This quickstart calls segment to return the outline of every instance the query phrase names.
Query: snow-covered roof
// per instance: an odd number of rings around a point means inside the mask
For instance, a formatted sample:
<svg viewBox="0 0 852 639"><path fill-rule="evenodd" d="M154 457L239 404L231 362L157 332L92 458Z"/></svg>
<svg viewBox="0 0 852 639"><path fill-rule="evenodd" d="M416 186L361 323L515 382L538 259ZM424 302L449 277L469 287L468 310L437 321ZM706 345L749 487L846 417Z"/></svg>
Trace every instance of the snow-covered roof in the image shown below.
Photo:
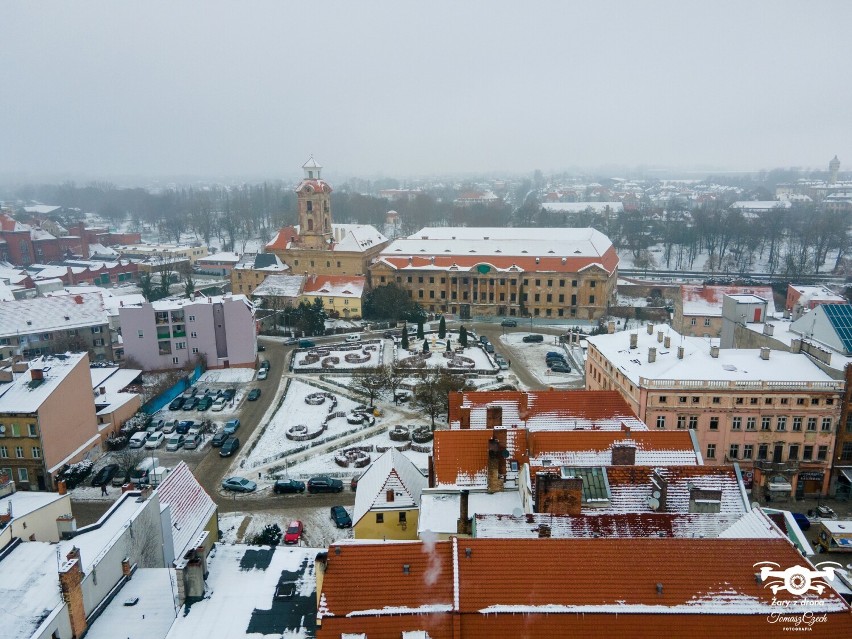
<svg viewBox="0 0 852 639"><path fill-rule="evenodd" d="M301 293L305 283L306 277L303 275L270 275L251 293L255 297L281 297L298 298Z"/></svg>
<svg viewBox="0 0 852 639"><path fill-rule="evenodd" d="M332 231L334 239L333 251L362 252L368 250L388 241L388 239L374 227L370 225L352 224L332 224Z"/></svg>
<svg viewBox="0 0 852 639"><path fill-rule="evenodd" d="M0 514L5 514L11 512L13 518L19 518L31 513L55 502L63 499L66 496L55 493L36 491L17 491L12 494L0 497Z"/></svg>
<svg viewBox="0 0 852 639"><path fill-rule="evenodd" d="M181 461L161 484L156 491L161 503L169 506L173 525L172 536L174 544L174 557L181 558L204 529L215 512L217 507L205 490L198 482L185 462Z"/></svg>
<svg viewBox="0 0 852 639"><path fill-rule="evenodd" d="M24 209L25 212L35 214L49 214L56 211L61 209L61 206L51 205L34 205L30 206L25 206Z"/></svg>
<svg viewBox="0 0 852 639"><path fill-rule="evenodd" d="M733 296L748 295L759 298L767 303L767 314L771 315L775 313L774 295L770 286L726 286L682 285L680 289L683 316L722 317L723 300L725 295Z"/></svg>
<svg viewBox="0 0 852 639"><path fill-rule="evenodd" d="M427 488L422 492L417 536L421 536L428 531L439 534L455 534L460 513L461 496L460 491L451 491ZM468 498L468 512L470 517L477 515L510 514L523 507L521 496L518 490L508 490L489 493L483 490L470 490Z"/></svg>
<svg viewBox="0 0 852 639"><path fill-rule="evenodd" d="M197 293L195 298L168 299L158 300L150 303L154 311L159 311L176 310L197 304L209 304L235 302L242 302L251 308L251 303L245 294L238 294L229 293L219 296L206 296ZM125 308L140 306L142 304L125 304L121 305Z"/></svg>
<svg viewBox="0 0 852 639"><path fill-rule="evenodd" d="M371 511L417 509L420 504L421 493L428 483L426 479L413 463L403 454L392 447L374 461L359 478L353 514L353 521L356 525L361 518ZM388 494L393 490L393 499L388 501Z"/></svg>
<svg viewBox="0 0 852 639"><path fill-rule="evenodd" d="M9 639L30 639L44 620L62 605L57 577L57 557L55 547L49 543L37 542L25 542L20 544L0 560L0 567L3 577L0 581L0 625L3 629L3 636Z"/></svg>
<svg viewBox="0 0 852 639"><path fill-rule="evenodd" d="M107 313L100 293L89 293L70 296L44 297L3 302L0 306L0 337L8 337L101 325L108 323Z"/></svg>
<svg viewBox="0 0 852 639"><path fill-rule="evenodd" d="M362 276L336 275L315 275L307 278L304 287L303 294L307 295L323 297L337 297L355 299L361 299L366 283L366 277Z"/></svg>
<svg viewBox="0 0 852 639"><path fill-rule="evenodd" d="M730 382L729 389L741 384L743 388L759 390L765 386L779 390L807 386L811 390L838 391L843 384L833 380L803 354L771 350L768 360L761 358L761 349L719 349L717 358L712 356L710 343L703 338L682 336L669 326L663 325L655 328L671 338L671 348L666 348L645 330L632 331L637 337L637 348L630 348L630 332L622 332L588 337L587 342L634 384L646 387L682 387L686 393L689 388L696 388L694 381ZM649 362L649 348L656 348L655 362ZM678 358L678 347L684 348L683 360Z"/></svg>
<svg viewBox="0 0 852 639"><path fill-rule="evenodd" d="M234 264L240 261L241 256L233 252L219 252L196 259L196 263L205 264L227 263Z"/></svg>
<svg viewBox="0 0 852 639"><path fill-rule="evenodd" d="M601 213L606 212L617 213L623 211L623 204L620 200L613 202L573 202L569 203L551 202L542 203L541 207L547 211L561 213L578 213L590 210L596 213Z"/></svg>
<svg viewBox="0 0 852 639"><path fill-rule="evenodd" d="M735 201L729 208L756 212L761 211L765 211L777 208L787 209L791 207L791 203L786 200L777 201L773 200L768 201Z"/></svg>
<svg viewBox="0 0 852 639"><path fill-rule="evenodd" d="M796 301L804 306L808 306L815 302L844 303L848 302L843 296L836 293L823 285L795 285L791 283L788 287L800 295Z"/></svg>
<svg viewBox="0 0 852 639"><path fill-rule="evenodd" d="M179 603L177 597L177 580L174 569L166 568L141 568L136 570L131 579L125 582L117 596L104 608L102 613L91 624L86 633L86 639L112 639L130 634L129 627L128 607L123 603L128 600L139 599L133 607L132 628L133 636L144 637L144 639L165 639L175 621Z"/></svg>
<svg viewBox="0 0 852 639"><path fill-rule="evenodd" d="M29 369L22 373L16 374L14 381L4 384L0 384L0 413L35 413L87 354L83 353L69 353L64 355L54 356L43 356L29 362ZM43 378L41 381L33 378L33 370L41 370Z"/></svg>

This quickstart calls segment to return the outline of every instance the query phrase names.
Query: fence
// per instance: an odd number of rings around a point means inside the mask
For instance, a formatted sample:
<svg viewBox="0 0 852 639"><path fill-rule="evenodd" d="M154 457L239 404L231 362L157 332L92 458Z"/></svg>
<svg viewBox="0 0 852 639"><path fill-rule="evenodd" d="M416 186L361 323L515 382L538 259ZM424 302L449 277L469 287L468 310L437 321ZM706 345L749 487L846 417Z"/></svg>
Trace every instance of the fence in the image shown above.
<svg viewBox="0 0 852 639"><path fill-rule="evenodd" d="M200 378L204 371L202 365L198 364L193 370L191 374L182 378L170 388L148 401L142 406L141 411L149 415L153 414L160 410L181 394Z"/></svg>

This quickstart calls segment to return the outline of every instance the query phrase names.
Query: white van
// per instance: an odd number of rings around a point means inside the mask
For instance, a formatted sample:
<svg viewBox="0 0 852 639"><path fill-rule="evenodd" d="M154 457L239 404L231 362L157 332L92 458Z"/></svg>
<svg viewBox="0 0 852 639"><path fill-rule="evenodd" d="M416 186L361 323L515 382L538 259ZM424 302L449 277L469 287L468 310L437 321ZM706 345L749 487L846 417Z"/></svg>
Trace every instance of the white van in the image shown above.
<svg viewBox="0 0 852 639"><path fill-rule="evenodd" d="M134 433L131 437L128 444L129 448L141 448L145 445L148 433L145 431L139 431L141 432Z"/></svg>

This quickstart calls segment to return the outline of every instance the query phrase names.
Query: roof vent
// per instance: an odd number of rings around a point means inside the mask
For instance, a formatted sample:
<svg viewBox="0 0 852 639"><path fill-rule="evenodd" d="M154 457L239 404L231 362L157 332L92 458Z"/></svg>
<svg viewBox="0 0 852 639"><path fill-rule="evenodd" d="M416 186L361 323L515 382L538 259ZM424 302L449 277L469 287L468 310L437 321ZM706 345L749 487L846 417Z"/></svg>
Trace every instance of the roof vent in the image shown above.
<svg viewBox="0 0 852 639"><path fill-rule="evenodd" d="M402 570L403 568L403 574L407 574L406 575L410 574L410 565L408 564L403 564Z"/></svg>
<svg viewBox="0 0 852 639"><path fill-rule="evenodd" d="M470 547L466 547L468 548L465 548L465 554L466 558L471 558L472 554L472 550Z"/></svg>
<svg viewBox="0 0 852 639"><path fill-rule="evenodd" d="M661 583L657 583L656 586L657 593L658 595L662 595L663 593L663 584Z"/></svg>
<svg viewBox="0 0 852 639"><path fill-rule="evenodd" d="M336 546L338 547L335 547L335 555L339 555L341 554L341 550L340 546Z"/></svg>
<svg viewBox="0 0 852 639"><path fill-rule="evenodd" d="M68 321L70 320L70 316L66 315L65 314L64 318L67 322Z"/></svg>
<svg viewBox="0 0 852 639"><path fill-rule="evenodd" d="M32 325L32 321L31 320L27 320L26 322L28 326L31 326Z"/></svg>

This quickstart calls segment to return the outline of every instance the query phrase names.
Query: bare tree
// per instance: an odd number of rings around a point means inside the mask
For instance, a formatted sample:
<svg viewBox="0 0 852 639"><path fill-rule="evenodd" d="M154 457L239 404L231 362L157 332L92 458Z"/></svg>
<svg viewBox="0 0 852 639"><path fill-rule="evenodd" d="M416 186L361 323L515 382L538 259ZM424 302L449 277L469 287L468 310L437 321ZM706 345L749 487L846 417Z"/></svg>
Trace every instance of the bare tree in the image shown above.
<svg viewBox="0 0 852 639"><path fill-rule="evenodd" d="M379 394L388 387L388 382L386 372L383 367L376 367L374 368L368 368L363 370L363 374L359 375L353 379L353 387L357 390L369 395L371 408Z"/></svg>

